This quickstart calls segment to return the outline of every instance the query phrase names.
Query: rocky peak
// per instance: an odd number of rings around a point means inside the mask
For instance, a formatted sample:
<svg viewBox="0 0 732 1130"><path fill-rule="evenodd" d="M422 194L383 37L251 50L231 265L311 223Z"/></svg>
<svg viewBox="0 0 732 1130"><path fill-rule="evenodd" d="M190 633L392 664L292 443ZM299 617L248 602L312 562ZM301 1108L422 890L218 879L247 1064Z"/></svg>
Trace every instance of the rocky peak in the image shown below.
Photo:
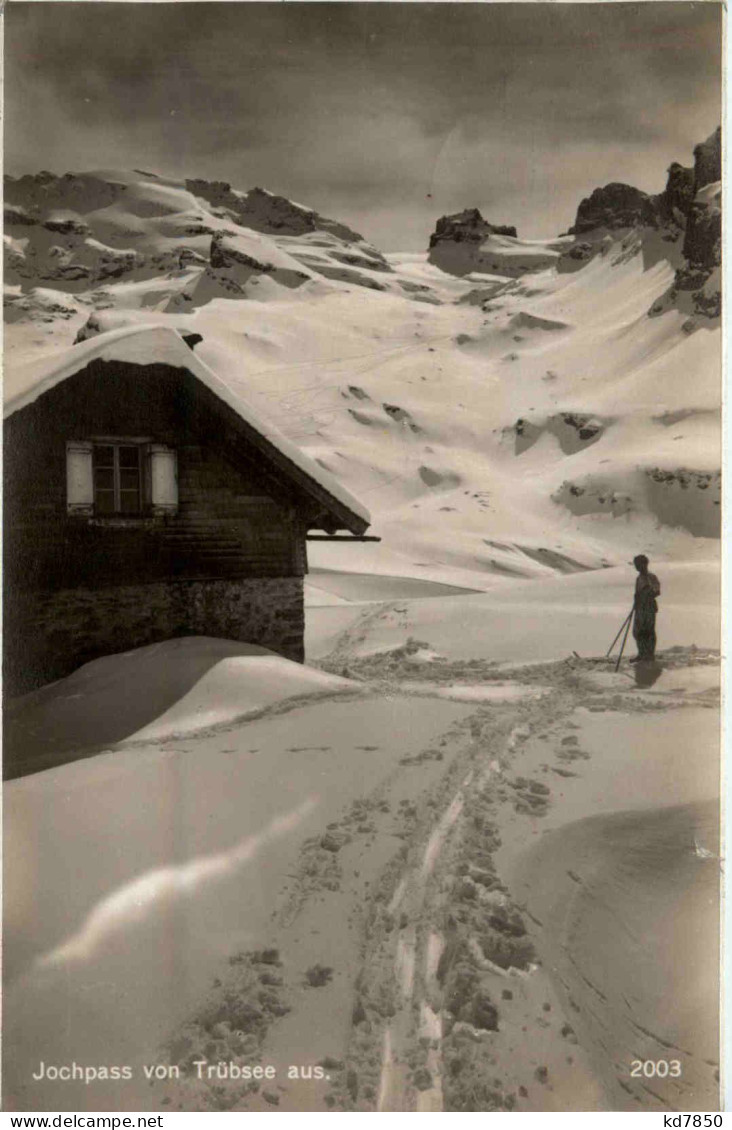
<svg viewBox="0 0 732 1130"><path fill-rule="evenodd" d="M663 224L674 223L680 227L685 227L686 217L694 197L695 191L694 185L695 177L694 169L675 162L668 168L667 183L665 189L657 198L659 218Z"/></svg>
<svg viewBox="0 0 732 1130"><path fill-rule="evenodd" d="M721 126L694 149L694 187L688 210L683 253L688 262L688 268L677 281L688 289L697 285L700 275L708 276L721 262L722 213L720 192L716 192L714 188L721 179Z"/></svg>
<svg viewBox="0 0 732 1130"><path fill-rule="evenodd" d="M647 221L655 214L654 197L626 183L614 182L594 190L589 197L583 199L579 205L574 226L569 229L569 234L578 235L602 227L613 229L633 226Z"/></svg>
<svg viewBox="0 0 732 1130"><path fill-rule="evenodd" d="M721 295L716 281L721 260L721 196L718 183L721 179L721 128L717 128L707 139L694 148L694 167L686 167L675 161L669 166L665 191L655 196L623 183L612 183L596 189L580 203L575 223L568 233L577 236L598 229L617 229L636 227L659 229L663 240L675 244L683 233L682 253L684 262L677 268L671 294L675 297L681 291L691 291L696 312L711 317L718 317L721 307ZM561 258L558 270L578 270L598 251L597 243L577 242Z"/></svg>
<svg viewBox="0 0 732 1130"><path fill-rule="evenodd" d="M437 221L435 231L431 236L429 246L433 248L442 241L480 243L493 233L517 238L517 231L514 226L500 225L494 225L485 220L477 208L468 208L458 213L443 216Z"/></svg>
<svg viewBox="0 0 732 1130"><path fill-rule="evenodd" d="M722 176L721 157L721 125L703 142L697 145L694 150L694 189L695 193L708 184L720 181Z"/></svg>
<svg viewBox="0 0 732 1130"><path fill-rule="evenodd" d="M596 189L580 203L574 226L569 229L569 234L579 235L601 227L612 229L642 225L653 227L674 226L678 229L686 229L696 196L702 187L721 180L721 128L717 128L706 140L694 148L694 167L686 167L675 161L669 166L665 191L655 196L623 183L612 183Z"/></svg>
<svg viewBox="0 0 732 1130"><path fill-rule="evenodd" d="M67 209L79 213L100 209L116 202L126 190L126 185L91 173L54 175L46 170L36 174L27 174L17 178L5 175L4 180L4 198L6 202L24 210L30 215L37 217L47 214L50 209Z"/></svg>
<svg viewBox="0 0 732 1130"><path fill-rule="evenodd" d="M689 211L683 248L683 253L691 268L697 271L709 272L721 264L722 213L721 206L721 193L712 191L705 194L701 191L692 204Z"/></svg>

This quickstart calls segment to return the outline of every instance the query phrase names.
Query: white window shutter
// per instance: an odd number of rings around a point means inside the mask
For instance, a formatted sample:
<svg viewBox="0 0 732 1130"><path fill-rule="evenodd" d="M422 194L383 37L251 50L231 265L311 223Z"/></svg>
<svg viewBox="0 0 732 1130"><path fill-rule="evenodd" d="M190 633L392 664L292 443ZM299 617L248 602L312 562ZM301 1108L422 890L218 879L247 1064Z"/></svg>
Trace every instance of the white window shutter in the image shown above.
<svg viewBox="0 0 732 1130"><path fill-rule="evenodd" d="M177 457L175 450L157 444L153 444L149 446L150 466L150 480L151 502L154 513L164 514L177 512L178 502Z"/></svg>
<svg viewBox="0 0 732 1130"><path fill-rule="evenodd" d="M67 497L67 510L68 514L92 515L94 510L93 447L90 442L80 441L68 441L66 447Z"/></svg>

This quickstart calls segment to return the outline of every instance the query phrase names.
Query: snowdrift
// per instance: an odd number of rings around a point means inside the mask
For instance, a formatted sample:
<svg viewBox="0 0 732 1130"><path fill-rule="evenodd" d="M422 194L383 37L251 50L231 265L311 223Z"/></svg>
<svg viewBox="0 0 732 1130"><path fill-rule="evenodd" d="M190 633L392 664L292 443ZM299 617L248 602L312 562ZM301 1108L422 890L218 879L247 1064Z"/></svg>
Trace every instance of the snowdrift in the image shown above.
<svg viewBox="0 0 732 1130"><path fill-rule="evenodd" d="M160 742L188 735L304 701L360 691L355 683L293 662L257 646L203 637L184 637L89 662L68 677L7 704L5 715L4 763L6 776L34 772L121 745Z"/></svg>

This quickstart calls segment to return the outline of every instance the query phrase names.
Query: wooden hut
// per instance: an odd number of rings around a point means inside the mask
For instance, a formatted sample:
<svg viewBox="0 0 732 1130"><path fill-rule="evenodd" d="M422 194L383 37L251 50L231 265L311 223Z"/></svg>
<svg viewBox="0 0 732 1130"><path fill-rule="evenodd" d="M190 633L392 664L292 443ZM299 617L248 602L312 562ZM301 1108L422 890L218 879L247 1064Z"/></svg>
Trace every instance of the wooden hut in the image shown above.
<svg viewBox="0 0 732 1130"><path fill-rule="evenodd" d="M187 634L214 636L260 644L299 662L303 659L303 579L307 570L306 537L311 529L362 536L370 522L368 512L329 474L232 392L198 357L175 330L159 325L106 333L57 354L10 371L6 378L4 485L4 672L6 693L20 693L64 675L92 658Z"/></svg>

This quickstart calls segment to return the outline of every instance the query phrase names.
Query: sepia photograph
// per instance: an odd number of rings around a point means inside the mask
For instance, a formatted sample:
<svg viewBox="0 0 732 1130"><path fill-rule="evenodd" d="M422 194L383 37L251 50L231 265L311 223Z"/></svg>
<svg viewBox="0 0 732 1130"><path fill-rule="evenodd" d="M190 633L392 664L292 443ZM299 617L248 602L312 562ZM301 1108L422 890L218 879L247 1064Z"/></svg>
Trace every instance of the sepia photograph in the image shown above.
<svg viewBox="0 0 732 1130"><path fill-rule="evenodd" d="M8 0L4 8L3 875L2 1110L12 1112L147 1112L154 1127L176 1112L656 1112L706 1112L704 1126L722 1125L720 1080L722 263L722 2L321 2L317 0Z"/></svg>

